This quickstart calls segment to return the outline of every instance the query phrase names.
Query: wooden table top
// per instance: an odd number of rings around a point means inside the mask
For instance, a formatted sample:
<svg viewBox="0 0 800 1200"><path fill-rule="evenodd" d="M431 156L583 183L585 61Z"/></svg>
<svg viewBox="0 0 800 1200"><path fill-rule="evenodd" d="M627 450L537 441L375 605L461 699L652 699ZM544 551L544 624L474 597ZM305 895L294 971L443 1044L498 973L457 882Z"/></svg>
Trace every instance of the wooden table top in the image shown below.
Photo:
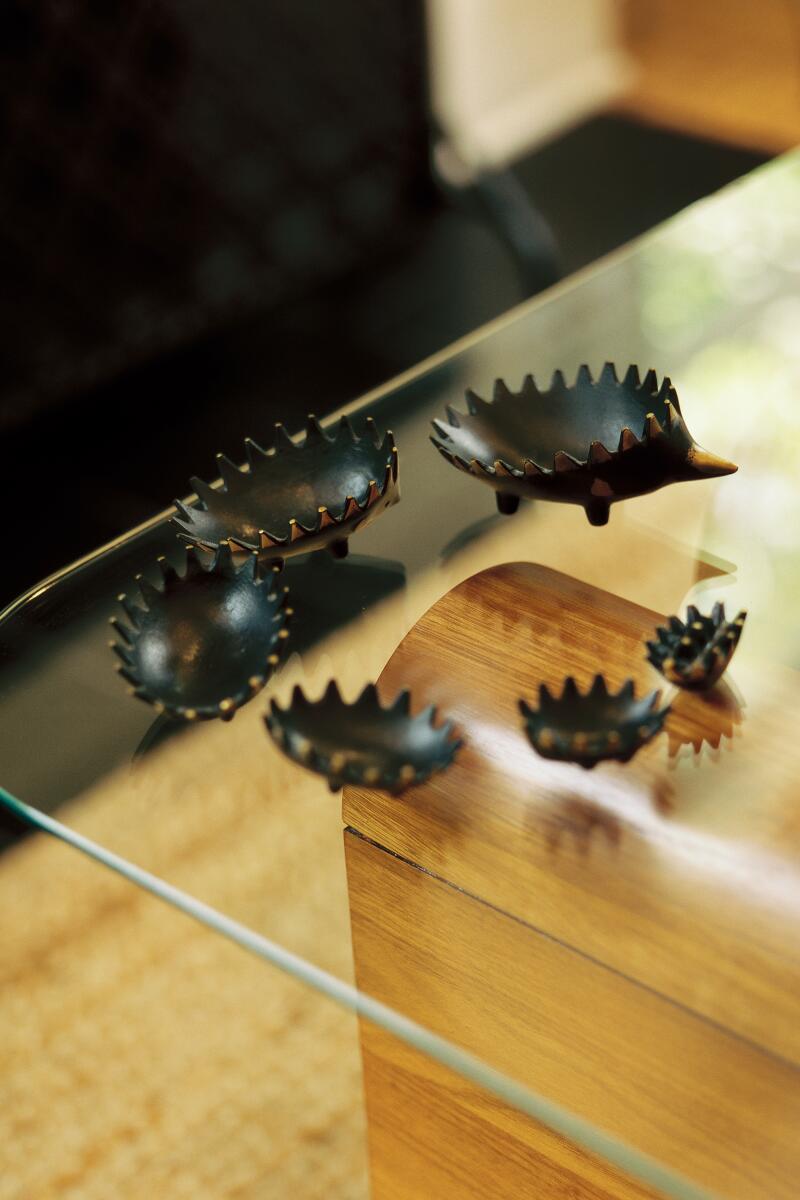
<svg viewBox="0 0 800 1200"><path fill-rule="evenodd" d="M465 743L453 767L397 798L362 789L348 789L343 813L348 824L380 845L794 1065L800 1061L800 825L797 783L800 755L794 731L800 696L800 675L778 664L734 659L728 674L710 695L678 693L664 732L627 764L605 763L592 770L540 758L529 746L516 705L521 696L534 703L540 681L556 687L570 673L585 687L600 669L616 687L631 675L641 690L658 686L660 678L644 657L644 642L663 615L548 567L519 564L494 567L462 583L427 612L396 650L380 681L384 698L409 685L421 705L434 702L457 723Z"/></svg>

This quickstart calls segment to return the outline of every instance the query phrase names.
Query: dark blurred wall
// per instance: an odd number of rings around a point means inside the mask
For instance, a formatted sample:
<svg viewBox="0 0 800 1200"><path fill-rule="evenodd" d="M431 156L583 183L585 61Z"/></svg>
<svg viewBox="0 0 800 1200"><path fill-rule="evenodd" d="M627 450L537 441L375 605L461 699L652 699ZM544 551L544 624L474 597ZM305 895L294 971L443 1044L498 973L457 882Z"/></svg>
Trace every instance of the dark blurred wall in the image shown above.
<svg viewBox="0 0 800 1200"><path fill-rule="evenodd" d="M265 306L283 304L391 252L407 234L428 189L423 22L417 0L268 0L221 4L214 0L4 0L0 8L0 135L3 161L0 188L0 318L5 366L0 381L0 430L12 427L38 410Z"/></svg>

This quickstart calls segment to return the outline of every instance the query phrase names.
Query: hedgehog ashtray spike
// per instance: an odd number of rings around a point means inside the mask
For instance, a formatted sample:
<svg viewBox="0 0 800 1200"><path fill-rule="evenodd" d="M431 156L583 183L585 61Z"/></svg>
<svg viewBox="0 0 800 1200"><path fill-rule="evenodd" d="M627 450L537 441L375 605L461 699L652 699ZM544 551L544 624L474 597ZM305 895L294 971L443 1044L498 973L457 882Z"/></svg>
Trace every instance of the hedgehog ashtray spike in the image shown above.
<svg viewBox="0 0 800 1200"><path fill-rule="evenodd" d="M726 669L737 647L747 615L744 610L732 621L726 621L724 605L718 601L709 616L702 615L694 605L688 605L685 623L676 616L670 616L667 627L657 627L655 640L646 642L648 660L669 682L679 687L692 690L707 690L714 686Z"/></svg>
<svg viewBox="0 0 800 1200"><path fill-rule="evenodd" d="M448 421L434 421L433 443L448 462L495 489L500 512L514 513L521 498L537 498L583 505L591 524L606 524L612 502L651 492L669 483L727 475L737 470L736 466L703 450L693 440L684 423L677 394L668 377L659 385L654 371L649 371L642 382L637 366L631 366L620 382L613 364L607 362L596 382L585 365L580 368L574 385L568 386L561 371L555 371L549 389L539 389L529 374L518 393L511 392L502 380L497 380L491 403L468 390L466 415L447 407Z"/></svg>
<svg viewBox="0 0 800 1200"><path fill-rule="evenodd" d="M626 762L662 729L670 707L659 708L660 694L657 690L637 699L633 680L626 680L618 693L609 692L604 676L597 674L587 694L581 693L573 677L566 677L561 697L555 697L544 683L539 688L539 709L532 709L523 698L518 702L528 737L534 749L543 757L576 763L590 769L603 760L611 759Z"/></svg>
<svg viewBox="0 0 800 1200"><path fill-rule="evenodd" d="M189 546L185 574L181 577L165 559L159 559L163 583L160 588L139 577L139 598L119 597L128 621L110 620L119 640L109 643L121 662L117 669L130 685L133 694L155 706L158 711L188 720L218 717L228 721L237 709L259 692L280 661L280 650L288 636L287 622L293 611L286 605L287 589L277 584L274 567L263 578L258 569L258 555L253 551L241 565L235 565L229 545L223 543L211 557Z"/></svg>
<svg viewBox="0 0 800 1200"><path fill-rule="evenodd" d="M375 684L368 684L354 703L348 704L342 698L333 679L319 701L308 700L300 687L295 687L290 705L284 710L273 700L264 721L273 740L289 758L328 779L332 792L346 784L363 785L398 793L450 765L461 743L454 735L452 721L437 727L434 723L436 709L431 706L412 718L410 714L410 693L404 689L387 708L381 705Z"/></svg>
<svg viewBox="0 0 800 1200"><path fill-rule="evenodd" d="M266 450L246 438L247 467L241 469L223 455L216 455L223 486L216 488L195 477L190 482L198 497L198 505L188 506L176 500L177 515L172 519L181 537L212 549L227 539L236 550L258 550L261 559L281 561L290 556L327 547L337 558L347 554L347 539L398 500L398 454L391 431L381 438L373 421L367 418L364 436L356 436L347 417L342 417L334 433L325 433L313 415L309 415L305 439L297 445L278 423L274 445Z"/></svg>

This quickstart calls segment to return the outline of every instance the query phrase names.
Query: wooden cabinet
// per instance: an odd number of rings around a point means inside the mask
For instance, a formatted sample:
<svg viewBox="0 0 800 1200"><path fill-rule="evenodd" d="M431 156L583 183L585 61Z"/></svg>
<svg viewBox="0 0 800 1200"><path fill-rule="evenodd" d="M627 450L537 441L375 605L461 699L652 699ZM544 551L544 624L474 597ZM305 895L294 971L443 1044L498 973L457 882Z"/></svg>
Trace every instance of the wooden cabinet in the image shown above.
<svg viewBox="0 0 800 1200"><path fill-rule="evenodd" d="M748 704L725 682L710 696L678 695L664 733L627 765L605 764L592 771L541 759L528 747L516 706L521 695L533 702L539 681L555 684L571 672L584 687L598 668L617 686L631 674L642 688L659 684L642 651L660 615L544 567L520 565L494 568L462 584L432 608L398 648L382 677L385 697L405 683L422 703L435 702L458 722L466 744L452 768L398 798L355 788L345 792L346 848L357 984L633 1147L729 1200L795 1198L800 1177L800 884L797 761L789 713L798 709L796 673L745 661ZM362 1035L375 1200L421 1197L620 1197L656 1195L460 1079L365 1025Z"/></svg>

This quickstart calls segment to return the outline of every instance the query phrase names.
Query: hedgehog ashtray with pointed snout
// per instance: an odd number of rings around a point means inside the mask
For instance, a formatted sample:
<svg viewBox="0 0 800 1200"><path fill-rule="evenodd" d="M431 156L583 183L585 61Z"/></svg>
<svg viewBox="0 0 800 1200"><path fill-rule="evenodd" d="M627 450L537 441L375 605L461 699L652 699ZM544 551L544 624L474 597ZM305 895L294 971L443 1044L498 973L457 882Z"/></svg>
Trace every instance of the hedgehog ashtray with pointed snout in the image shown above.
<svg viewBox="0 0 800 1200"><path fill-rule="evenodd" d="M216 455L223 486L214 487L195 477L191 481L199 503L190 507L176 500L177 515L172 519L181 537L212 549L228 539L235 550L258 550L260 559L278 560L326 547L338 558L347 554L347 538L398 500L398 455L391 432L381 439L370 417L364 436L356 436L346 416L332 434L325 432L311 414L304 441L295 444L281 424L276 425L275 445L264 450L249 438L245 443L248 467L241 469L223 455Z"/></svg>
<svg viewBox="0 0 800 1200"><path fill-rule="evenodd" d="M611 503L659 489L666 484L726 475L737 471L736 465L700 449L687 430L674 387L666 376L659 388L655 372L650 370L641 382L638 369L632 365L620 382L613 364L607 363L596 382L585 365L580 368L574 386L568 386L561 371L556 371L549 388L541 391L529 374L516 394L499 379L495 385L493 401L487 402L470 390L466 392L467 415L447 408L448 422L434 421L433 443L449 463L494 488L501 513L515 512L520 498L538 498L582 505L592 525L607 524Z"/></svg>
<svg viewBox="0 0 800 1200"><path fill-rule="evenodd" d="M626 680L618 693L609 692L604 676L597 674L587 694L581 693L573 677L566 677L561 697L554 696L544 683L539 688L539 709L531 708L523 698L518 702L528 737L533 747L542 757L575 763L590 769L602 761L610 759L626 762L661 730L670 710L668 706L659 709L660 695L658 689L637 699L633 680Z"/></svg>
<svg viewBox="0 0 800 1200"><path fill-rule="evenodd" d="M110 620L119 640L110 645L121 661L118 671L132 688L133 694L169 714L190 721L200 718L230 719L238 708L260 691L279 662L279 649L288 635L287 622L292 610L286 606L287 589L277 586L273 567L262 577L257 568L258 555L253 551L240 566L234 563L229 545L222 545L211 557L191 546L188 550L185 575L179 575L164 558L159 560L163 584L159 588L138 576L140 597L135 600L123 595L119 599L128 621Z"/></svg>

